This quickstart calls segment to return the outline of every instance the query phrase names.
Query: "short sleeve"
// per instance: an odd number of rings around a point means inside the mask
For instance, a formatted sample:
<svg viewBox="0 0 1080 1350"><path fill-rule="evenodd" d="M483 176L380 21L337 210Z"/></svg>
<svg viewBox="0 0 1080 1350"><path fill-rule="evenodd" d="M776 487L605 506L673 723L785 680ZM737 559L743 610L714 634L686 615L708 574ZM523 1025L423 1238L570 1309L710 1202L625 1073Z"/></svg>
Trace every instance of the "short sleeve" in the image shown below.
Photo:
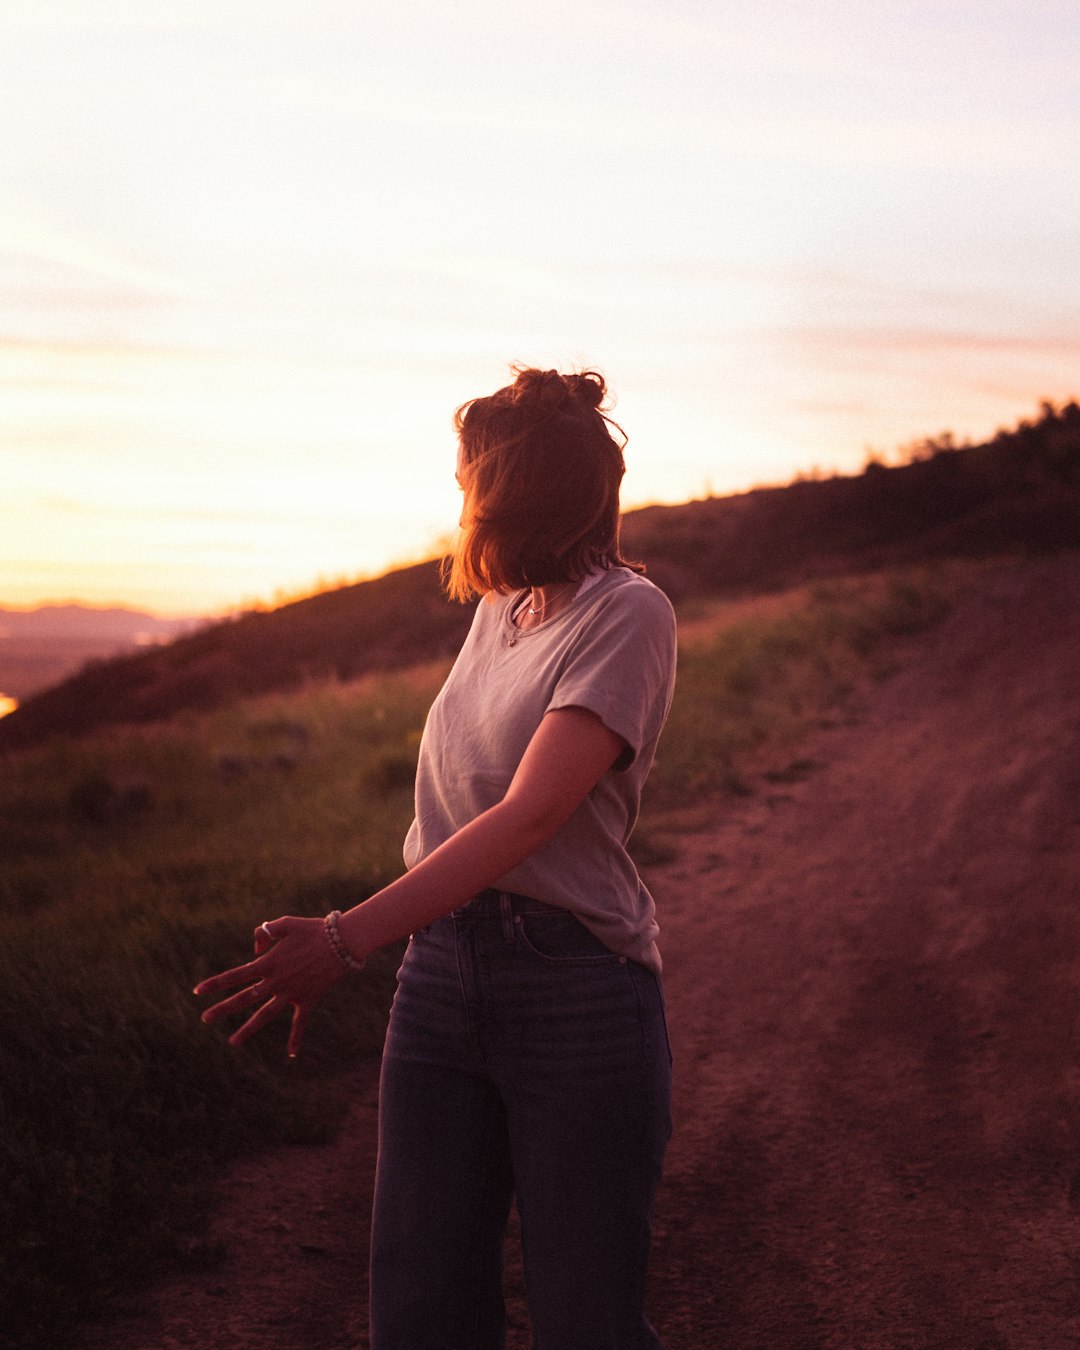
<svg viewBox="0 0 1080 1350"><path fill-rule="evenodd" d="M605 725L623 739L629 751L616 762L617 771L626 771L642 750L657 740L670 706L675 675L676 635L674 612L666 596L652 584L637 576L600 598L569 653L546 711L578 706L596 714Z"/></svg>

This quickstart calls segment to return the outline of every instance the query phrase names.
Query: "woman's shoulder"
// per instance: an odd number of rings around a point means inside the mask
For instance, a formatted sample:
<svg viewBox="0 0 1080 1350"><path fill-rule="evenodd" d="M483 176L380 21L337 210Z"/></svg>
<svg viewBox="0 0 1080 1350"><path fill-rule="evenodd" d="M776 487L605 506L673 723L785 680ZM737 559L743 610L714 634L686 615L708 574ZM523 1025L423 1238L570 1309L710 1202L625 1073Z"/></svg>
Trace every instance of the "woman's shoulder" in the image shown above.
<svg viewBox="0 0 1080 1350"><path fill-rule="evenodd" d="M676 642L676 625L673 607L665 593L645 577L626 568L610 570L583 598L575 627L577 640L583 640L590 646L613 646L621 651L636 650L643 656L646 651L654 652L660 661L672 661Z"/></svg>
<svg viewBox="0 0 1080 1350"><path fill-rule="evenodd" d="M592 594L606 608L613 608L623 612L631 610L650 615L666 623L674 624L674 610L666 594L645 576L624 567L609 569L593 589Z"/></svg>

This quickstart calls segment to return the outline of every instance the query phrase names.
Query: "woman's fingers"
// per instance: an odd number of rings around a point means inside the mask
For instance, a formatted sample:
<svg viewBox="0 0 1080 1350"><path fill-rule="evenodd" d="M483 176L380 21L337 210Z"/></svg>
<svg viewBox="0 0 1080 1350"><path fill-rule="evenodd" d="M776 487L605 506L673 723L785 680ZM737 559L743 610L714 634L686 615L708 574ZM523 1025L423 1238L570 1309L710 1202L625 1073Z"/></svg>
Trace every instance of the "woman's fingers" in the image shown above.
<svg viewBox="0 0 1080 1350"><path fill-rule="evenodd" d="M292 1022L287 1047L287 1054L290 1059L298 1056L302 1039L310 1011L310 1005L294 1004Z"/></svg>
<svg viewBox="0 0 1080 1350"><path fill-rule="evenodd" d="M216 993L240 984L244 984L263 975L264 967L259 964L259 959L272 949L290 931L296 921L289 917L261 923L254 931L254 947L256 955L254 960L207 978L199 983L193 991L196 996Z"/></svg>
<svg viewBox="0 0 1080 1350"><path fill-rule="evenodd" d="M208 1023L228 1015L245 1011L264 999L262 1006L254 1013L228 1038L231 1045L238 1046L289 1007L289 1001L276 995L267 998L268 989L262 981L205 1010L201 1021ZM287 1049L288 1056L293 1059L297 1056L310 1009L306 1005L292 1004L293 1016Z"/></svg>
<svg viewBox="0 0 1080 1350"><path fill-rule="evenodd" d="M246 1010L261 999L267 998L269 993L261 980L241 990L232 996L208 1008L202 1015L201 1020L208 1023L233 1013Z"/></svg>
<svg viewBox="0 0 1080 1350"><path fill-rule="evenodd" d="M291 924L291 919L285 918L277 920L264 922L257 926L254 932L254 947L256 954L261 954L269 949L285 935Z"/></svg>
<svg viewBox="0 0 1080 1350"><path fill-rule="evenodd" d="M229 1043L237 1047L285 1010L293 1008L287 1051L290 1057L297 1056L310 1011L331 987L345 977L345 970L324 939L320 919L288 917L258 925L254 933L255 959L204 980L195 988L195 995L224 995L201 1015L206 1023L236 1014L252 1014L229 1038Z"/></svg>
<svg viewBox="0 0 1080 1350"><path fill-rule="evenodd" d="M269 999L228 1038L229 1044L235 1047L240 1045L261 1028L280 1014L289 1006L285 1001L275 996Z"/></svg>
<svg viewBox="0 0 1080 1350"><path fill-rule="evenodd" d="M265 967L261 957L206 979L196 986L193 992L198 996L217 993L261 977Z"/></svg>

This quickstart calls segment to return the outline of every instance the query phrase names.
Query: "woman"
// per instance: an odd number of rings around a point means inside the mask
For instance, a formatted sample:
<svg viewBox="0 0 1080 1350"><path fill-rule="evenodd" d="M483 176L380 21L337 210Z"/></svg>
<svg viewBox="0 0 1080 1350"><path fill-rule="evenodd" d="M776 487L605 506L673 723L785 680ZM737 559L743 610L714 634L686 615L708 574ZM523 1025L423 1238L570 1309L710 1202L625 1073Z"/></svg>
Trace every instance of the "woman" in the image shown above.
<svg viewBox="0 0 1080 1350"><path fill-rule="evenodd" d="M290 1056L297 1053L309 1012L328 989L379 947L409 934L384 1050L371 1263L372 1350L489 1350L503 1345L502 1240L512 1195L519 1209L530 1317L541 1350L635 1350L660 1344L643 1311L651 1202L670 1129L670 1058L663 1011L653 902L625 850L674 685L675 629L670 603L620 555L618 492L624 469L619 430L601 411L606 391L601 375L518 369L513 384L458 409L458 480L464 495L460 536L446 572L448 592L461 601L482 594L469 636L429 715L418 759L415 818L405 842L405 875L344 915L277 919L256 929L256 960L203 982L196 993L241 989L204 1012L204 1020L251 1011L230 1041L235 1045L291 1008Z"/></svg>

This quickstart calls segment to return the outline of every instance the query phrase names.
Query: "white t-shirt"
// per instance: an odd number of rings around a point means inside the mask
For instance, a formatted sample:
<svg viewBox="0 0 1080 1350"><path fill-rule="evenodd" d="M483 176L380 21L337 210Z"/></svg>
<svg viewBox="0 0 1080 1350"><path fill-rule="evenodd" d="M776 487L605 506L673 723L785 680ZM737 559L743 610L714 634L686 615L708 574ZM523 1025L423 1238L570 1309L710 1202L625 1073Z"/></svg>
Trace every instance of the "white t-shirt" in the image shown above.
<svg viewBox="0 0 1080 1350"><path fill-rule="evenodd" d="M476 816L501 801L533 735L547 711L574 706L590 710L627 743L628 747L553 838L495 883L496 888L519 893L570 910L612 950L660 972L655 906L625 848L638 814L641 791L671 702L675 668L675 620L669 600L655 585L625 568L615 568L588 579L565 609L530 630L516 629L510 617L522 594L498 595L479 604L464 646L429 714L421 744L416 782L416 815L405 842L405 865L411 868Z"/></svg>

